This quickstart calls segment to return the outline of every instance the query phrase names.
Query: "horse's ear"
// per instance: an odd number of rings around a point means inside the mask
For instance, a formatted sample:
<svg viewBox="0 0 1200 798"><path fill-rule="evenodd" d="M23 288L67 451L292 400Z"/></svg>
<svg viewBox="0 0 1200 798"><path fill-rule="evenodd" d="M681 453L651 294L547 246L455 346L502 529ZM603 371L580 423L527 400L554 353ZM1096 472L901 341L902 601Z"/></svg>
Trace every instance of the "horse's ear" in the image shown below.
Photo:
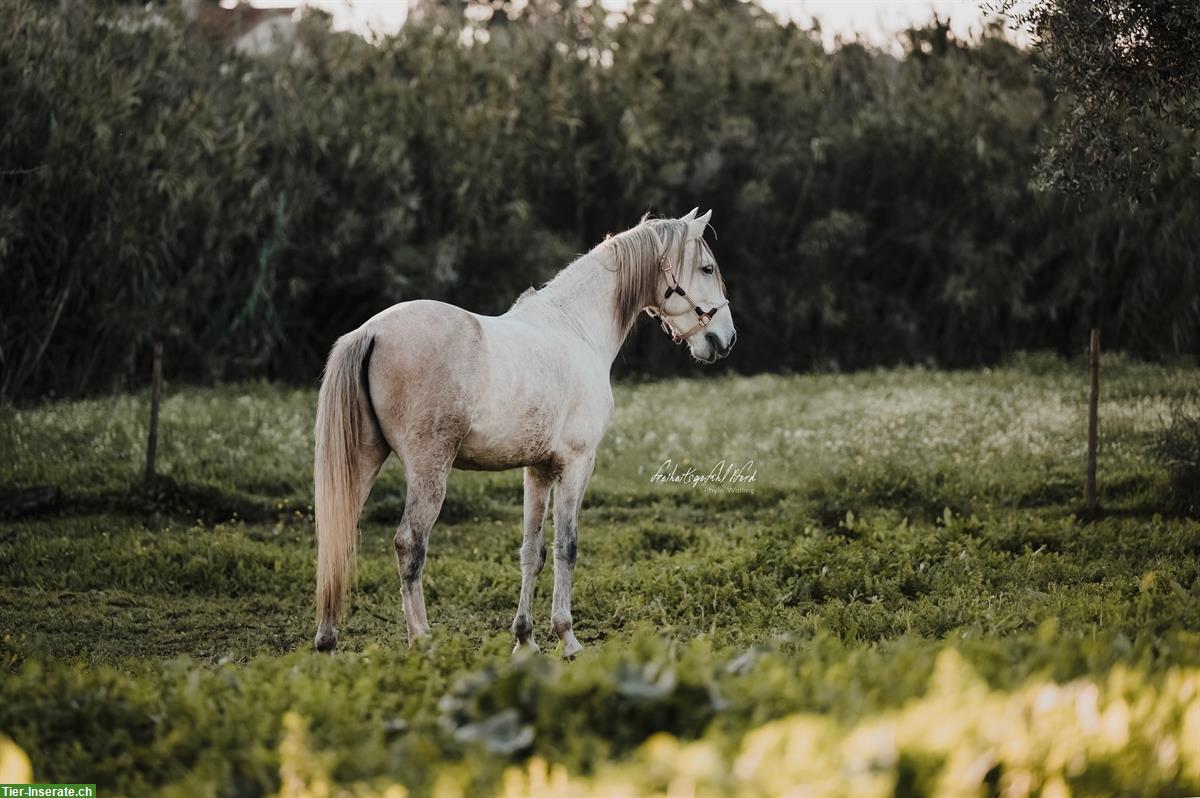
<svg viewBox="0 0 1200 798"><path fill-rule="evenodd" d="M681 221L690 222L695 218L699 210L699 207L695 207L685 215L686 216L681 217Z"/></svg>
<svg viewBox="0 0 1200 798"><path fill-rule="evenodd" d="M712 215L712 211L710 210L697 218L688 219L688 240L702 238Z"/></svg>

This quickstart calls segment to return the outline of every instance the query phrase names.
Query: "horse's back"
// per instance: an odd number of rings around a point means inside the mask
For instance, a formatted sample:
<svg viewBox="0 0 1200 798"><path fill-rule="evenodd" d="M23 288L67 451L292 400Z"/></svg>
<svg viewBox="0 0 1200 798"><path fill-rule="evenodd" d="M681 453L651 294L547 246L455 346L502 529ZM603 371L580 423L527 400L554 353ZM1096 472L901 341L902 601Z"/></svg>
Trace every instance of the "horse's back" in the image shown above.
<svg viewBox="0 0 1200 798"><path fill-rule="evenodd" d="M455 468L500 470L528 465L551 465L572 451L595 445L605 426L612 401L605 372L583 367L592 352L578 339L521 316L480 316L440 301L420 300L392 306L363 325L376 340L368 375L372 401L389 444L407 458L405 451L431 445L442 454L452 447Z"/></svg>

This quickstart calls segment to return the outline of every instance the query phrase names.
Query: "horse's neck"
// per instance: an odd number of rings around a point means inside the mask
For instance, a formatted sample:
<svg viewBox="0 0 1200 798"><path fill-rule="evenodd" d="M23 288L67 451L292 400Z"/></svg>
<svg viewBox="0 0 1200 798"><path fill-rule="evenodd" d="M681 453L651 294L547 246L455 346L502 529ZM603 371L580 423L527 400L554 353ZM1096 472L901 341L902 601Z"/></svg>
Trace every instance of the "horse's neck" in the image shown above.
<svg viewBox="0 0 1200 798"><path fill-rule="evenodd" d="M602 249L581 257L564 269L546 286L538 291L537 296L556 324L562 324L585 339L607 363L611 364L624 342L627 330L623 324L613 319L613 298L617 288L618 275L607 252Z"/></svg>

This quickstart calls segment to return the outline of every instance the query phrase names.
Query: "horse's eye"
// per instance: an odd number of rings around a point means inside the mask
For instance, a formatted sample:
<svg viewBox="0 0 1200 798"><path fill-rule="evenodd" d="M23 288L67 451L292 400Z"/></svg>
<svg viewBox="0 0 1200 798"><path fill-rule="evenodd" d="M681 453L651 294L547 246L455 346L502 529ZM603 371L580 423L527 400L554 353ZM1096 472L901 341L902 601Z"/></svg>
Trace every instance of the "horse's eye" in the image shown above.
<svg viewBox="0 0 1200 798"><path fill-rule="evenodd" d="M714 270L713 266L709 265L704 265L702 268L702 272L706 274L713 274Z"/></svg>

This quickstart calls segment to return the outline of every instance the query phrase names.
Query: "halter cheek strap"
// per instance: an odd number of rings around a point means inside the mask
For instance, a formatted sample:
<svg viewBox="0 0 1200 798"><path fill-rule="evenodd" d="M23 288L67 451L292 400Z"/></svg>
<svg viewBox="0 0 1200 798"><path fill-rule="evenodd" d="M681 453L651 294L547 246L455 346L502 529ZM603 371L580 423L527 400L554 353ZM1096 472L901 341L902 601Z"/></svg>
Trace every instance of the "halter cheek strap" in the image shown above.
<svg viewBox="0 0 1200 798"><path fill-rule="evenodd" d="M664 248L658 264L669 286L658 306L648 306L644 309L647 315L658 320L664 332L668 334L674 343L680 344L708 325L719 310L729 304L727 298L708 310L692 304L693 309L697 317L697 323L686 331L680 331L671 321L663 306L675 293L687 300L687 295L675 276L673 266ZM683 258L679 260L682 267Z"/></svg>

